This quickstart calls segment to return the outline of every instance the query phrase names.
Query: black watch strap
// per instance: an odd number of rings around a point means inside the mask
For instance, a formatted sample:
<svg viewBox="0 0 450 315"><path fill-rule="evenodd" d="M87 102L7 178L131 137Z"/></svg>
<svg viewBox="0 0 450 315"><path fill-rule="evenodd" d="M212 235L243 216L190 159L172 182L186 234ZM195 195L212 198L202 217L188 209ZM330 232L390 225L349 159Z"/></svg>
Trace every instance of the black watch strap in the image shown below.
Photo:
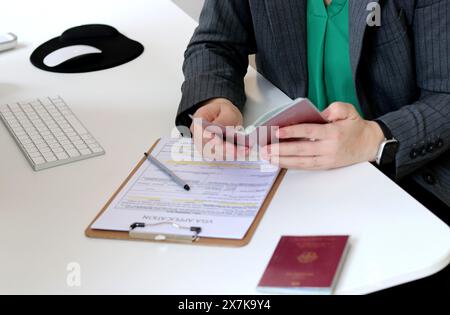
<svg viewBox="0 0 450 315"><path fill-rule="evenodd" d="M382 165L376 166L387 175L392 178L394 178L395 174L395 167L396 163L394 158L391 163L389 163ZM374 120L380 127L387 141L388 140L394 140L394 137L391 131L383 121L379 120L375 119L377 120ZM398 150L398 144L397 142L397 146L396 150Z"/></svg>

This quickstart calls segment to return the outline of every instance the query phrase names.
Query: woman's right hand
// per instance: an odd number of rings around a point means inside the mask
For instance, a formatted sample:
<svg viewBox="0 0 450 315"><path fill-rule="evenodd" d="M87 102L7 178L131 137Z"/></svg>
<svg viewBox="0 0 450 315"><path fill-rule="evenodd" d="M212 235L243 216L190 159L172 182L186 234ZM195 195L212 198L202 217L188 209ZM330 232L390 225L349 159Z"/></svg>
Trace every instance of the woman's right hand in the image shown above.
<svg viewBox="0 0 450 315"><path fill-rule="evenodd" d="M227 99L221 98L216 98L206 102L198 109L194 115L194 120L190 128L197 150L202 153L202 157L211 160L225 160L231 158L236 159L239 155L239 157L248 155L248 148L242 147L238 147L230 143L223 141L223 137L217 136L203 129L202 125L198 123L195 119L199 119L224 126L241 127L243 123L243 117L240 111L232 102Z"/></svg>

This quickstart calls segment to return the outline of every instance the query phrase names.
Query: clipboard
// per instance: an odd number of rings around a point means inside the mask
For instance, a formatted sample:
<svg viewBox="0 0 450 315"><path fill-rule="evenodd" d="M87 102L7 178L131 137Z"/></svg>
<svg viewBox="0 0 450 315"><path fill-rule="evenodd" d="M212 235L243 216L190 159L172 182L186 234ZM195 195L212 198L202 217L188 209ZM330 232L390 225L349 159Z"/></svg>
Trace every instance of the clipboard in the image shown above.
<svg viewBox="0 0 450 315"><path fill-rule="evenodd" d="M85 231L85 235L90 238L117 240L127 240L166 243L180 243L196 245L235 247L242 247L249 244L255 232L282 181L287 171L285 168L281 170L273 184L252 224L243 239L234 239L214 238L200 237L198 228L194 227L189 228L193 231L192 237L188 238L166 237L159 237L155 234L142 233L137 229L144 227L142 223L130 223L130 231L117 231L97 230L92 228L93 225L102 214L106 211L117 196L124 188L147 159L144 156L113 195L91 223ZM150 154L159 142L159 140L148 150L147 154Z"/></svg>

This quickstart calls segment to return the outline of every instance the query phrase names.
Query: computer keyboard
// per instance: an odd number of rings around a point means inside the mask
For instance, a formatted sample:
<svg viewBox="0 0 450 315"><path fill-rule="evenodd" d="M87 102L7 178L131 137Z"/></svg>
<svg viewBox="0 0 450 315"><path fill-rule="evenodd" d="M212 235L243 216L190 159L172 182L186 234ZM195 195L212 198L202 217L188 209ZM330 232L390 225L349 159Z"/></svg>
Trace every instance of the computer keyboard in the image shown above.
<svg viewBox="0 0 450 315"><path fill-rule="evenodd" d="M77 118L61 97L50 97L37 99L30 102L13 103L4 105L0 105L0 116L6 126L26 156L35 171L39 171L45 169L93 157L105 154L104 150Z"/></svg>

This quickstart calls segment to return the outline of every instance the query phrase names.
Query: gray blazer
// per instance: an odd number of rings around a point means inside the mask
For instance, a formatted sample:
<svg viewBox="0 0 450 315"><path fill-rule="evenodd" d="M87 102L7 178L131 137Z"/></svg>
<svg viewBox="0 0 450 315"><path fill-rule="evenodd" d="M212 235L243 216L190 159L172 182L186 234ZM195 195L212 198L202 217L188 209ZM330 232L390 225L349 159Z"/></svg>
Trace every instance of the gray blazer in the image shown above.
<svg viewBox="0 0 450 315"><path fill-rule="evenodd" d="M376 0L381 6L381 27L369 27L366 22L368 14L367 5L375 0L350 0L350 43L351 63L359 102L367 119L379 119L385 124L400 143L394 175L397 180L409 174L421 185L450 205L450 0ZM185 53L183 94L176 121L177 126L189 126L191 122L188 115L197 109L198 104L212 98L225 97L242 109L246 100L243 81L248 65L248 54L256 54L257 69L270 81L292 98L307 96L308 86L306 38L306 0L206 0L199 25Z"/></svg>

